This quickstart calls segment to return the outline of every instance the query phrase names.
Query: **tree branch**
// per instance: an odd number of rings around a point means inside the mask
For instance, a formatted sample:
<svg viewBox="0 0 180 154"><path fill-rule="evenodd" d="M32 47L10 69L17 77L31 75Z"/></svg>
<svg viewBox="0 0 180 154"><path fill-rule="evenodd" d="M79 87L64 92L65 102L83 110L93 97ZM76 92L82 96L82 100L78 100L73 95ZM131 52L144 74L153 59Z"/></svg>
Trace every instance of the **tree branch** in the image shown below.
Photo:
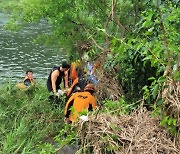
<svg viewBox="0 0 180 154"><path fill-rule="evenodd" d="M87 32L90 37L92 41L100 50L105 51L105 49L99 45L93 37L86 28L82 23L82 25L83 29Z"/></svg>
<svg viewBox="0 0 180 154"><path fill-rule="evenodd" d="M164 25L161 11L159 6L158 5L158 9L161 21L161 26L163 35L164 45L167 53L168 67L167 65L168 71L172 77L172 70L170 58L170 52L168 47L168 43L166 35L166 30Z"/></svg>
<svg viewBox="0 0 180 154"><path fill-rule="evenodd" d="M112 7L111 5L112 8L110 14L111 16L112 14L112 19L110 20L114 21L113 18L114 16L115 22L119 27L122 31L122 33L121 37L123 38L125 34L125 30L127 30L125 28L121 23L117 16L115 11L115 7L117 3L117 1L113 2L115 1L113 0L112 1ZM103 4L106 6L108 5ZM114 3L114 6L113 4ZM109 16L108 15L108 17L109 17Z"/></svg>
<svg viewBox="0 0 180 154"><path fill-rule="evenodd" d="M113 18L113 14L116 3L115 4L113 0L112 0L112 4L110 12L106 20L106 22L104 28L106 30L109 23L110 17L112 16ZM109 38L107 34L108 33L105 33L105 37L108 49L109 51L110 49L110 43ZM113 20L113 19L112 18L112 20Z"/></svg>
<svg viewBox="0 0 180 154"><path fill-rule="evenodd" d="M87 4L97 17L98 17L98 12L97 14L95 7L94 9L92 5L90 5L90 4L88 0L87 0Z"/></svg>
<svg viewBox="0 0 180 154"><path fill-rule="evenodd" d="M115 21L116 21L118 26L122 29L122 33L121 37L123 38L125 34L125 27L122 25L115 12L114 11L114 15Z"/></svg>

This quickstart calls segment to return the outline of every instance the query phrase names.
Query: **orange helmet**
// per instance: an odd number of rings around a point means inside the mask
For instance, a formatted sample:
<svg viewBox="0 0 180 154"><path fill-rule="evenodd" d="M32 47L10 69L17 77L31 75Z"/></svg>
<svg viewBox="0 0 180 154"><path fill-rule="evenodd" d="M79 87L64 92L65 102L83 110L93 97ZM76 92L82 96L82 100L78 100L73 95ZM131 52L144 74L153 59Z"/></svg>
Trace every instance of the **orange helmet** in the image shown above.
<svg viewBox="0 0 180 154"><path fill-rule="evenodd" d="M94 91L95 93L95 86L92 84L87 84L84 89L84 91Z"/></svg>

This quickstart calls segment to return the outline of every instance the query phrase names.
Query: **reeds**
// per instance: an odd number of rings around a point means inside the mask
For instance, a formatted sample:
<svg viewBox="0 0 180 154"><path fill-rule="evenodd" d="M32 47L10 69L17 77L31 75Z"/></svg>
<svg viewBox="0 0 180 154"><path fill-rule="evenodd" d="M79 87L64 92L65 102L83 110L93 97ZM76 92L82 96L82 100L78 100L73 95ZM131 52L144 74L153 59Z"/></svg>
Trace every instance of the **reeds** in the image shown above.
<svg viewBox="0 0 180 154"><path fill-rule="evenodd" d="M48 93L45 87L39 85L31 91L27 92L16 89L13 85L9 86L5 85L0 90L0 153L4 154L29 153L40 153L42 150L42 144L44 139L49 137L51 134L55 133L59 130L61 121L63 119L62 115L63 113L63 109L57 108L53 108L52 104L49 103L48 98Z"/></svg>

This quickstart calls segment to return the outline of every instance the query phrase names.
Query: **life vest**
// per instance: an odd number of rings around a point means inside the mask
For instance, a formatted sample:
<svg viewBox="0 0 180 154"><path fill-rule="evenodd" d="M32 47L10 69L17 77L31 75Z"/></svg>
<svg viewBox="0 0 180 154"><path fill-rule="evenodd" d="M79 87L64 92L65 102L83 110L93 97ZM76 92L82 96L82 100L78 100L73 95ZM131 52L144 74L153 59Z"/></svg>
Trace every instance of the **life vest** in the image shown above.
<svg viewBox="0 0 180 154"><path fill-rule="evenodd" d="M18 88L22 90L26 90L29 85L30 87L30 85L35 83L34 79L31 79L27 76L25 76L23 83L19 83L15 86Z"/></svg>
<svg viewBox="0 0 180 154"><path fill-rule="evenodd" d="M73 84L74 80L78 78L79 70L83 70L82 68L82 64L80 60L75 61L77 62L72 62L71 65L70 69L68 71L68 86L71 86ZM82 72L84 75L84 71Z"/></svg>
<svg viewBox="0 0 180 154"><path fill-rule="evenodd" d="M26 86L30 86L25 84L27 83L25 82L30 82L28 83L33 84L35 83L34 79L30 79L27 75L24 79L24 83Z"/></svg>
<svg viewBox="0 0 180 154"><path fill-rule="evenodd" d="M71 70L70 74L70 78L73 82L77 77L76 64L74 61L71 65L70 72Z"/></svg>
<svg viewBox="0 0 180 154"><path fill-rule="evenodd" d="M90 92L84 91L86 92L77 92L72 95L66 104L65 109L65 116L67 119L68 117L70 121L75 122L77 119L79 115L79 113L83 111L84 110L91 110L96 108L97 106L96 99L93 95L92 96ZM70 110L71 109L73 110Z"/></svg>
<svg viewBox="0 0 180 154"><path fill-rule="evenodd" d="M19 83L15 86L19 89L22 90L26 90L27 87L25 87L27 86L23 84L25 83Z"/></svg>
<svg viewBox="0 0 180 154"><path fill-rule="evenodd" d="M62 81L62 79L64 76L64 71L63 73L60 69L60 67L55 67L57 66L53 67L53 68L50 73L47 81L47 87L49 92L53 91L52 87L52 83L51 76L54 71L57 70L59 71L59 77L58 75L56 82L55 80L56 85L56 89L60 89L60 85Z"/></svg>

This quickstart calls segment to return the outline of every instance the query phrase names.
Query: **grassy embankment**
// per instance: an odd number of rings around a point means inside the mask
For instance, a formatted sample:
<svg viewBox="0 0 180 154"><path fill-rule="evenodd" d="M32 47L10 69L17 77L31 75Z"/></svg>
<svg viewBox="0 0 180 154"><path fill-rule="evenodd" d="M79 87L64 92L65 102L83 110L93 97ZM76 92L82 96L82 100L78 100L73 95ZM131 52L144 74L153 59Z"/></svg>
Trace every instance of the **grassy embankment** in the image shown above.
<svg viewBox="0 0 180 154"><path fill-rule="evenodd" d="M130 152L139 153L152 153L150 152L159 153L179 153L178 139L170 135L166 127L160 125L160 118L152 116L152 112L148 111L140 105L126 103L123 97L118 101L109 101L107 100L103 102L103 107L95 111L92 116L89 116L89 122L84 123L80 121L76 124L72 125L64 124L63 119L63 107L54 107L48 100L48 95L49 95L45 86L39 85L34 89L31 89L27 91L20 91L11 84L3 86L0 90L0 153L6 154L17 153L23 153L25 154L30 153L47 154L60 152L65 145L75 145L79 144L79 153L99 153L97 154L106 153L132 153ZM152 146L153 143L156 146Z"/></svg>
<svg viewBox="0 0 180 154"><path fill-rule="evenodd" d="M43 144L44 141L53 136L57 133L60 128L62 122L63 116L62 118L63 110L61 107L57 108L53 107L53 105L49 103L48 98L48 93L45 86L39 85L34 89L31 89L27 91L23 91L19 90L12 84L1 86L0 91L0 153L6 154L13 153L40 153L45 149L48 144Z"/></svg>

